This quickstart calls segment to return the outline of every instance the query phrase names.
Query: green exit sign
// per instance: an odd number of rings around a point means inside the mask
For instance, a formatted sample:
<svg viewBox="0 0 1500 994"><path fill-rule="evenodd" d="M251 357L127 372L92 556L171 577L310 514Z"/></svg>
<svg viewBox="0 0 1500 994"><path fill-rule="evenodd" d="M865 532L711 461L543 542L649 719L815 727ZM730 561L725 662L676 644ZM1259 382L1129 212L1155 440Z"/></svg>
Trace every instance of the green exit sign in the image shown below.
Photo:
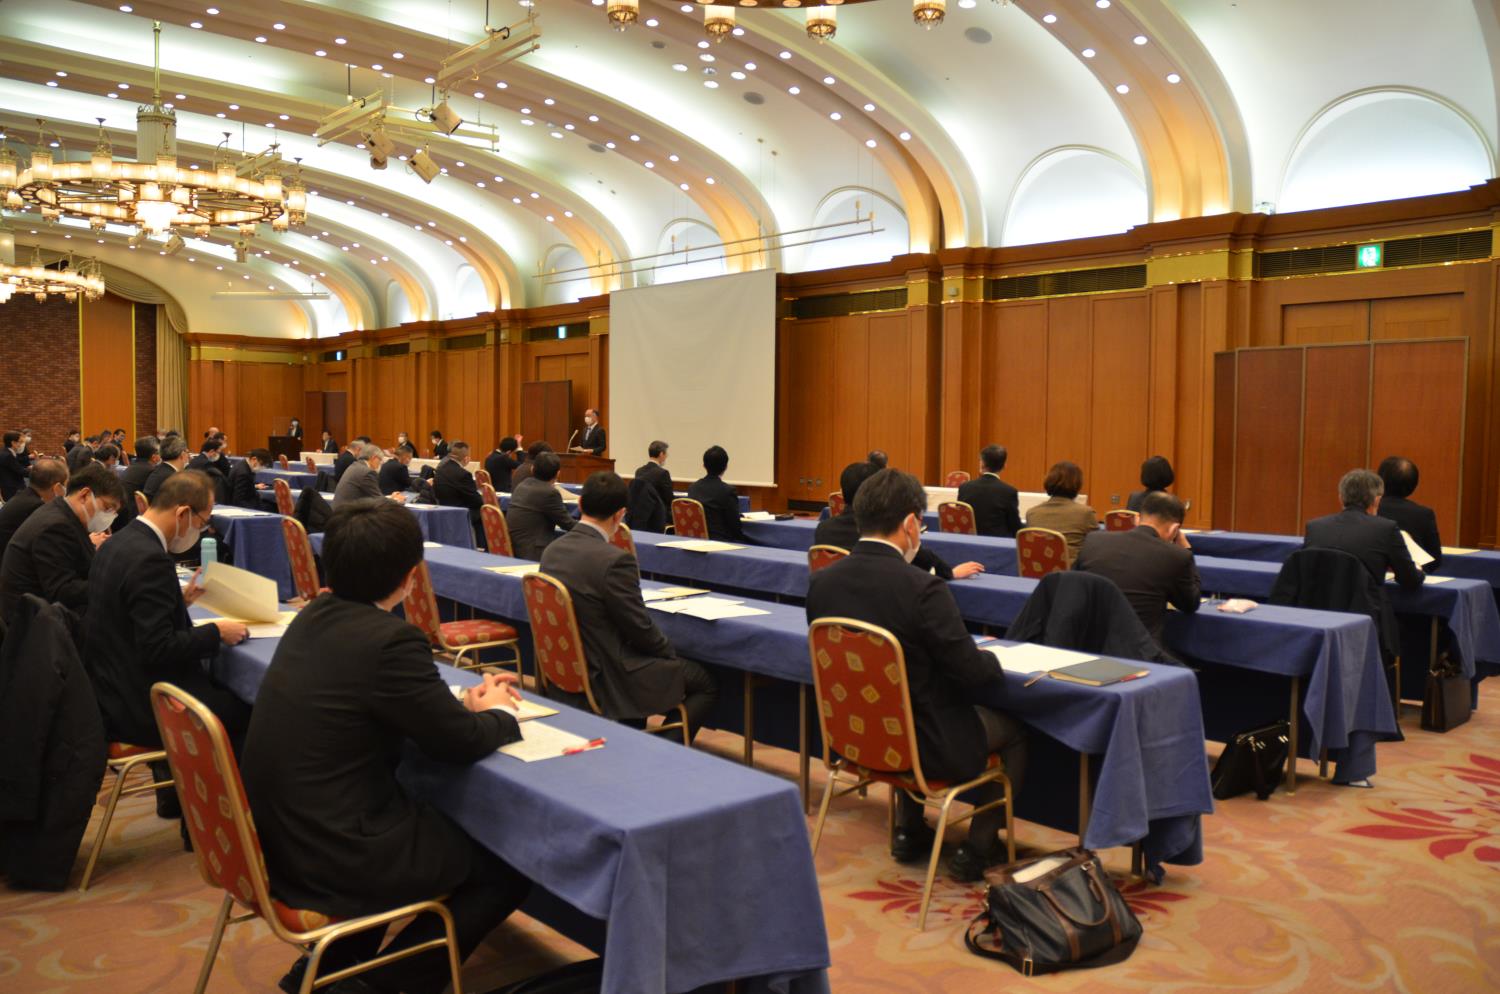
<svg viewBox="0 0 1500 994"><path fill-rule="evenodd" d="M1357 268L1362 269L1380 268L1383 264L1383 243L1360 245L1357 250Z"/></svg>

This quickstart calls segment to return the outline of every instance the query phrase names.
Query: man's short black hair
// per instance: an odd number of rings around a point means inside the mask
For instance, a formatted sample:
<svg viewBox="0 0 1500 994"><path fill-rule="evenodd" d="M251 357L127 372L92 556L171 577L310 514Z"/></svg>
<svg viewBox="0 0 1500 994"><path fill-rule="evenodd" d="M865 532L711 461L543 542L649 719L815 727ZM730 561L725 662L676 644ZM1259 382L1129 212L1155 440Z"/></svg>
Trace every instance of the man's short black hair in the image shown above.
<svg viewBox="0 0 1500 994"><path fill-rule="evenodd" d="M439 430L435 429L431 431L429 436L430 438L441 439L443 438L443 433Z"/></svg>
<svg viewBox="0 0 1500 994"><path fill-rule="evenodd" d="M217 437L209 437L202 445L200 449L201 453L206 454L218 452L223 446L223 442Z"/></svg>
<svg viewBox="0 0 1500 994"><path fill-rule="evenodd" d="M537 454L534 459L533 477L549 483L555 479L560 468L560 459L556 453L547 450Z"/></svg>
<svg viewBox="0 0 1500 994"><path fill-rule="evenodd" d="M403 454L414 457L416 453L414 446L409 442L398 445L395 453L398 457Z"/></svg>
<svg viewBox="0 0 1500 994"><path fill-rule="evenodd" d="M648 457L654 459L668 452L669 446L667 442L659 440L653 440L648 447Z"/></svg>
<svg viewBox="0 0 1500 994"><path fill-rule="evenodd" d="M705 451L703 458L703 466L710 475L721 476L726 471L729 461L728 453L724 448L715 444Z"/></svg>
<svg viewBox="0 0 1500 994"><path fill-rule="evenodd" d="M1003 445L992 444L985 447L980 454L981 463L985 472L998 474L1004 469L1008 456L1008 451Z"/></svg>
<svg viewBox="0 0 1500 994"><path fill-rule="evenodd" d="M1395 456L1389 456L1382 461L1378 469L1378 474L1384 483L1385 496L1396 498L1407 498L1415 491L1419 482L1419 472L1417 466L1407 458Z"/></svg>
<svg viewBox="0 0 1500 994"><path fill-rule="evenodd" d="M469 445L466 441L456 440L449 445L449 457L461 462L465 461L460 458L460 454L466 454L471 450Z"/></svg>
<svg viewBox="0 0 1500 994"><path fill-rule="evenodd" d="M888 468L876 472L860 485L853 507L860 536L890 534L898 529L908 515L916 514L919 518L927 508L926 493L917 477L898 470Z"/></svg>
<svg viewBox="0 0 1500 994"><path fill-rule="evenodd" d="M123 484L114 470L97 462L92 462L74 472L69 478L66 492L70 495L87 486L97 498L111 498L118 504L123 503L124 497Z"/></svg>
<svg viewBox="0 0 1500 994"><path fill-rule="evenodd" d="M535 460L537 456L544 452L548 452L552 451L552 446L547 441L534 441L526 450L528 458Z"/></svg>
<svg viewBox="0 0 1500 994"><path fill-rule="evenodd" d="M351 441L367 445L372 444L372 438L367 435L358 435Z"/></svg>
<svg viewBox="0 0 1500 994"><path fill-rule="evenodd" d="M332 437L332 434L330 430L326 428L321 429L321 434L327 436Z"/></svg>
<svg viewBox="0 0 1500 994"><path fill-rule="evenodd" d="M155 437L145 436L136 440L135 445L135 456L139 459L148 460L160 451L161 444Z"/></svg>
<svg viewBox="0 0 1500 994"><path fill-rule="evenodd" d="M4 447L9 448L22 438L21 433L14 431L6 431L3 436L3 443Z"/></svg>
<svg viewBox="0 0 1500 994"><path fill-rule="evenodd" d="M253 448L247 454L247 458L253 458L259 462L262 466L268 466L273 462L273 457L267 448Z"/></svg>
<svg viewBox="0 0 1500 994"><path fill-rule="evenodd" d="M1140 513L1142 517L1152 517L1170 521L1180 524L1185 520L1186 509L1183 501L1174 495L1157 489L1146 494L1141 503Z"/></svg>
<svg viewBox="0 0 1500 994"><path fill-rule="evenodd" d="M519 446L516 440L513 436L507 436L500 441L498 448L503 453L508 453L516 450Z"/></svg>
<svg viewBox="0 0 1500 994"><path fill-rule="evenodd" d="M877 470L887 468L889 456L884 450L872 449L867 455L867 462Z"/></svg>
<svg viewBox="0 0 1500 994"><path fill-rule="evenodd" d="M871 476L880 471L869 461L852 463L845 467L840 476L840 487L846 506L846 513L851 512L860 486Z"/></svg>
<svg viewBox="0 0 1500 994"><path fill-rule="evenodd" d="M423 560L423 535L414 515L400 504L382 498L369 498L340 503L325 526L321 555L330 588L336 596L356 602L373 603L389 597L401 586L409 572Z"/></svg>
<svg viewBox="0 0 1500 994"><path fill-rule="evenodd" d="M589 476L584 483L580 497L580 510L583 515L597 519L607 519L628 505L628 489L622 478L612 471L596 471Z"/></svg>
<svg viewBox="0 0 1500 994"><path fill-rule="evenodd" d="M120 455L120 449L111 442L104 442L96 451L94 455L95 460L101 462L106 462L111 459L118 459Z"/></svg>
<svg viewBox="0 0 1500 994"><path fill-rule="evenodd" d="M1154 455L1142 462L1140 473L1140 482L1146 491L1161 491L1172 485L1175 480L1175 474L1170 463L1164 456Z"/></svg>

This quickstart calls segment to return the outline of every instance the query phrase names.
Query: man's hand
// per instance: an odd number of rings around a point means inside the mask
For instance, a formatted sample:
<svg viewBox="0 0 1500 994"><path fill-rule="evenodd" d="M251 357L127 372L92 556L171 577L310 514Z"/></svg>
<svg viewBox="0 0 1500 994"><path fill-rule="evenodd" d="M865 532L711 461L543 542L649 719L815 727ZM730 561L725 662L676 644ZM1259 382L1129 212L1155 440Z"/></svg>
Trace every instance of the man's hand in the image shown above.
<svg viewBox="0 0 1500 994"><path fill-rule="evenodd" d="M90 539L95 549L99 548L110 537L110 533L105 531L95 532L90 534Z"/></svg>
<svg viewBox="0 0 1500 994"><path fill-rule="evenodd" d="M214 620L214 625L218 628L221 640L225 645L235 645L248 638L248 629L243 623L224 619Z"/></svg>
<svg viewBox="0 0 1500 994"><path fill-rule="evenodd" d="M955 580L965 579L978 574L985 572L984 566L980 563L976 561L970 561L958 565L953 568L953 576Z"/></svg>
<svg viewBox="0 0 1500 994"><path fill-rule="evenodd" d="M256 490L263 490L268 489L267 484L258 482L254 484Z"/></svg>
<svg viewBox="0 0 1500 994"><path fill-rule="evenodd" d="M1191 548L1185 533L1180 525L1175 525L1174 528L1173 544L1181 548L1190 550Z"/></svg>
<svg viewBox="0 0 1500 994"><path fill-rule="evenodd" d="M203 569L201 565L193 574L183 591L184 601L190 607L204 592L201 583Z"/></svg>
<svg viewBox="0 0 1500 994"><path fill-rule="evenodd" d="M472 712L478 713L495 707L512 708L523 700L516 686L519 677L511 673L484 673L480 684L469 688L463 699L464 706Z"/></svg>
<svg viewBox="0 0 1500 994"><path fill-rule="evenodd" d="M396 492L389 495L392 500L403 503L406 501L407 495L405 492Z"/></svg>

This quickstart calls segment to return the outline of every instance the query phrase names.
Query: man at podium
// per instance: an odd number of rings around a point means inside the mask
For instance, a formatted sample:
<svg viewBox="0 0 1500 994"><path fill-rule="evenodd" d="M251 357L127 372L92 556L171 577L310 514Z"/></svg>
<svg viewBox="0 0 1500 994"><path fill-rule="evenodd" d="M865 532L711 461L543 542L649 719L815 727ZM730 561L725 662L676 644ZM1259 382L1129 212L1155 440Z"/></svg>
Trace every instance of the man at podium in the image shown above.
<svg viewBox="0 0 1500 994"><path fill-rule="evenodd" d="M569 451L576 453L588 453L601 458L607 446L606 432L599 423L599 412L593 408L587 408L584 415L584 427L578 440L578 444L571 447Z"/></svg>

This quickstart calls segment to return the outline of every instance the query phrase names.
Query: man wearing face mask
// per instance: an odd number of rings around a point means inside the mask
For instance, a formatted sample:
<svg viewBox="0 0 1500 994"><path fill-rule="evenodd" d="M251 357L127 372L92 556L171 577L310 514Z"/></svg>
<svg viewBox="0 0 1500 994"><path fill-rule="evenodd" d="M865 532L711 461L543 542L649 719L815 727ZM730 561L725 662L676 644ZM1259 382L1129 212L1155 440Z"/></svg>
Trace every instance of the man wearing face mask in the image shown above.
<svg viewBox="0 0 1500 994"><path fill-rule="evenodd" d="M8 501L24 488L29 471L27 462L23 458L26 446L24 437L20 432L10 431L3 434L3 447L0 447L0 500Z"/></svg>
<svg viewBox="0 0 1500 994"><path fill-rule="evenodd" d="M37 459L31 469L28 486L0 507L0 562L3 562L4 551L15 533L32 514L53 499L65 495L68 472L63 460L51 457Z"/></svg>
<svg viewBox="0 0 1500 994"><path fill-rule="evenodd" d="M170 681L205 703L223 721L232 742L238 744L248 724L250 708L209 676L203 664L217 653L220 644L235 644L246 638L246 627L240 622L221 620L195 628L186 609L200 591L194 582L185 596L174 569L173 555L190 550L208 524L214 502L212 482L200 471L181 471L165 479L146 511L104 545L96 558L91 575L84 658L91 675L109 740L160 748L160 738L149 704L149 688L157 681Z"/></svg>
<svg viewBox="0 0 1500 994"><path fill-rule="evenodd" d="M160 444L160 461L150 472L141 488L148 501L154 501L155 495L166 480L176 473L186 468L189 457L186 444L180 436L170 436Z"/></svg>
<svg viewBox="0 0 1500 994"><path fill-rule="evenodd" d="M113 470L96 463L86 466L67 481L66 494L37 509L15 532L0 563L0 618L9 619L24 594L30 593L82 613L88 604L90 570L95 548L110 536L106 535L123 499L123 488Z"/></svg>
<svg viewBox="0 0 1500 994"><path fill-rule="evenodd" d="M1018 792L1024 777L1026 742L1022 725L1007 714L974 703L982 686L988 699L997 696L990 684L1004 685L1003 673L993 656L976 648L946 582L909 565L920 548L921 517L926 509L926 494L917 478L890 468L875 473L859 486L853 507L861 538L848 557L812 574L806 602L806 618L845 617L884 627L903 647L918 750L925 777L960 782L984 771L989 753L999 752L1013 789ZM1004 859L1004 848L996 834L1005 821L1002 807L971 818L968 836L950 859L950 873L961 882L980 879L986 866ZM922 859L930 852L934 834L923 819L923 806L900 793L891 855L901 863ZM989 784L970 792L975 804L1000 799L1000 785Z"/></svg>
<svg viewBox="0 0 1500 994"><path fill-rule="evenodd" d="M597 409L587 408L584 414L584 428L578 440L578 444L572 447L570 451L580 453L589 453L595 456L602 456L607 446L606 433L599 422L599 413Z"/></svg>

